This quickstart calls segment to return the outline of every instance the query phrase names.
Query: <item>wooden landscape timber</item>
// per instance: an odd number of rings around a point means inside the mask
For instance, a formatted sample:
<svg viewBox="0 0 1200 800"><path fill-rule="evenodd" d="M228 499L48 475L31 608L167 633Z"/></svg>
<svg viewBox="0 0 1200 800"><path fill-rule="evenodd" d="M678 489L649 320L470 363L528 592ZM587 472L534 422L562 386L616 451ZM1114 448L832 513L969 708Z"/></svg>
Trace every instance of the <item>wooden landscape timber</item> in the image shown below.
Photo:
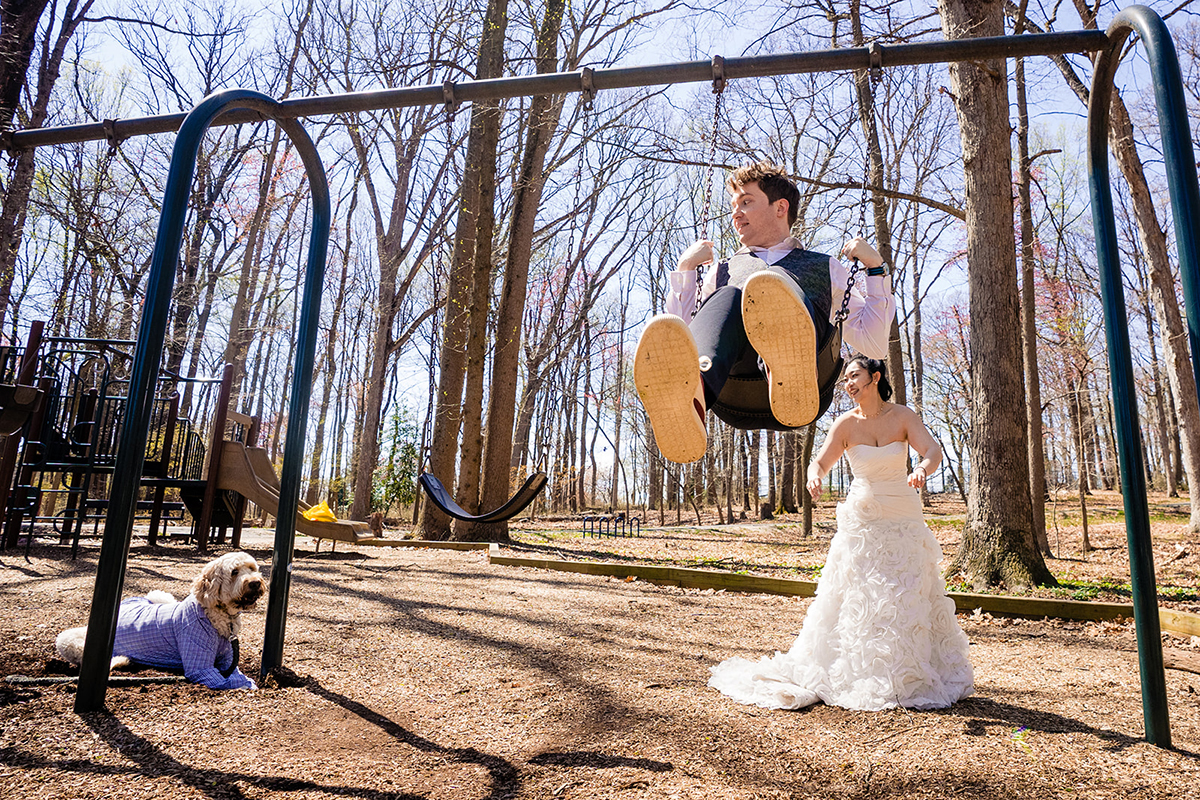
<svg viewBox="0 0 1200 800"><path fill-rule="evenodd" d="M809 581L686 568L612 562L592 562L500 556L497 549L489 552L489 563L498 565L522 567L636 579L688 588L710 589L807 597L815 595L817 583ZM1048 617L1079 621L1104 621L1133 618L1133 604L1095 602L955 592L947 592L960 612L982 611L993 615L1037 619ZM1200 615L1160 607L1160 624L1163 630L1186 636L1200 636Z"/></svg>
<svg viewBox="0 0 1200 800"><path fill-rule="evenodd" d="M355 545L366 545L376 547L385 547L435 549L466 551L473 550L485 550L495 546L485 542L434 541L426 540L381 539L355 541Z"/></svg>

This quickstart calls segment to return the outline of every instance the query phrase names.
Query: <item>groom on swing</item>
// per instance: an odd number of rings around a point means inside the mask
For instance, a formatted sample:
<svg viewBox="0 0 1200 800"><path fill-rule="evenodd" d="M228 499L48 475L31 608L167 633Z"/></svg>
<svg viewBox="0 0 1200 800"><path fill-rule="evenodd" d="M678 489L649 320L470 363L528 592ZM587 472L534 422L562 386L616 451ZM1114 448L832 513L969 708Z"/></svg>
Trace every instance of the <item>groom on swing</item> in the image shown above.
<svg viewBox="0 0 1200 800"><path fill-rule="evenodd" d="M842 333L852 348L872 358L886 358L890 329L896 310L888 269L877 251L861 238L852 239L842 250L843 256L860 261L867 270L866 291L850 287L850 272L836 258L802 249L801 243L789 234L797 218L800 192L782 169L764 161L736 169L725 182L732 204L732 221L742 248L707 272L702 287L697 287L697 267L714 262L713 241L697 240L683 252L669 278L666 312L651 319L639 340L634 365L634 381L664 458L682 464L702 459L707 445L705 415L708 408L736 428L787 430L809 424L825 412L840 374ZM755 398L765 387L769 398Z"/></svg>

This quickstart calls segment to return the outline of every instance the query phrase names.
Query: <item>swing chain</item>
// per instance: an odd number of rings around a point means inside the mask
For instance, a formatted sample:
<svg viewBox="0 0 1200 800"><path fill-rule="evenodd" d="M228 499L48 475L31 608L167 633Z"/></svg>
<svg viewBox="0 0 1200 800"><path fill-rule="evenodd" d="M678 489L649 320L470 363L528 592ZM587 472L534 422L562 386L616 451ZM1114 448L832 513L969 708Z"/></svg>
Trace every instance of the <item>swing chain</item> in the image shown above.
<svg viewBox="0 0 1200 800"><path fill-rule="evenodd" d="M840 326L848 316L848 310L852 292L856 277L861 268L859 260L856 257L852 262L848 274L847 283L841 303L841 306L835 315L834 324Z"/></svg>
<svg viewBox="0 0 1200 800"><path fill-rule="evenodd" d="M447 78L442 84L443 101L448 120L451 124L453 122L459 103L455 95L455 83Z"/></svg>
<svg viewBox="0 0 1200 800"><path fill-rule="evenodd" d="M722 107L723 92L726 85L726 80L724 74L724 58L715 54L712 58L714 105L714 114L710 138L705 183L705 199L700 219L701 227L700 239L709 239L708 223L713 192L712 180L715 169L715 159L717 138L719 130Z"/></svg>
<svg viewBox="0 0 1200 800"><path fill-rule="evenodd" d="M584 164L587 149L590 145L592 115L594 110L594 100L597 92L593 80L593 68L585 66L581 68L581 105L580 109L582 126L581 141L574 177L574 190L568 246L568 261L572 256L575 244L576 220L579 214L580 196Z"/></svg>
<svg viewBox="0 0 1200 800"><path fill-rule="evenodd" d="M869 144L864 141L864 167L862 183L862 196L859 209L859 236L866 239L866 208L871 196L870 187L870 157ZM868 47L870 63L867 75L873 107L875 89L881 78L882 68L882 50L878 42L871 42ZM849 270L847 283L839 310L835 315L835 324L840 326L848 316L848 310L852 292L856 277L861 268L860 260L854 257Z"/></svg>
<svg viewBox="0 0 1200 800"><path fill-rule="evenodd" d="M716 145L720 126L723 95L726 85L726 79L724 69L724 58L720 55L713 55L712 60L712 90L715 96L713 121L711 131L705 181L705 193L703 206L700 218L700 240L709 239L709 215L711 207L713 191L712 181L715 170ZM696 267L696 284L697 302L703 284L704 272L702 264ZM693 306L692 315L693 318L699 306L699 301Z"/></svg>
<svg viewBox="0 0 1200 800"><path fill-rule="evenodd" d="M442 87L444 108L446 117L447 139L447 153L454 151L454 123L457 109L461 102L455 97L455 83L447 78L443 83Z"/></svg>
<svg viewBox="0 0 1200 800"><path fill-rule="evenodd" d="M121 140L116 133L116 119L104 119L102 122L104 133L109 146L108 154L110 157L117 153L120 145Z"/></svg>

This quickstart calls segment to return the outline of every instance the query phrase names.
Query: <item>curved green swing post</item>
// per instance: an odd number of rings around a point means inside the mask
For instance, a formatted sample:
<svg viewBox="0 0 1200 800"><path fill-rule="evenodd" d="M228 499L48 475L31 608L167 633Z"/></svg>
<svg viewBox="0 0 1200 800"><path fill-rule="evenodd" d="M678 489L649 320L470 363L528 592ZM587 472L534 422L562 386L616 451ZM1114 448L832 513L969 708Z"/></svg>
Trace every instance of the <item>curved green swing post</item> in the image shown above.
<svg viewBox="0 0 1200 800"><path fill-rule="evenodd" d="M262 662L263 673L281 662L304 441L314 362L319 311L331 219L330 198L324 170L312 140L294 118L280 113L278 102L263 94L243 88L219 91L202 100L185 118L175 141L150 270L118 450L74 708L79 713L102 709L109 678L109 664L132 532L139 479L142 471L154 388L162 353L191 183L202 136L218 117L231 109L248 109L274 121L289 135L307 170L313 211L288 420Z"/></svg>
<svg viewBox="0 0 1200 800"><path fill-rule="evenodd" d="M1138 33L1146 52L1154 87L1175 228L1195 378L1200 388L1200 273L1198 238L1200 234L1200 194L1178 60L1167 26L1155 12L1144 6L1132 6L1120 12L1106 29L1111 44L1097 57L1088 112L1089 180L1101 284L1128 545L1146 740L1167 749L1171 742L1143 455L1139 436L1137 406L1108 164L1108 123L1114 76L1124 43L1131 34Z"/></svg>

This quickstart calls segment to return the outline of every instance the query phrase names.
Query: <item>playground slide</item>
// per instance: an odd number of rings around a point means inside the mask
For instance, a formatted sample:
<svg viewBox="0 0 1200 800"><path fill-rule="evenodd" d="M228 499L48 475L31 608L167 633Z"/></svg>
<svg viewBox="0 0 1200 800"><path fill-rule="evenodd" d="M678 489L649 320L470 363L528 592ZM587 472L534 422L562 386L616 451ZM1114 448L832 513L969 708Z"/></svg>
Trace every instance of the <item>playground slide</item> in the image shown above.
<svg viewBox="0 0 1200 800"><path fill-rule="evenodd" d="M272 515L278 515L279 492L279 480L265 451L260 448L246 448L243 443L224 440L217 488L239 493ZM296 531L316 538L350 542L373 538L366 522L350 521L325 522L308 520L299 513L308 507L301 501L296 517Z"/></svg>

